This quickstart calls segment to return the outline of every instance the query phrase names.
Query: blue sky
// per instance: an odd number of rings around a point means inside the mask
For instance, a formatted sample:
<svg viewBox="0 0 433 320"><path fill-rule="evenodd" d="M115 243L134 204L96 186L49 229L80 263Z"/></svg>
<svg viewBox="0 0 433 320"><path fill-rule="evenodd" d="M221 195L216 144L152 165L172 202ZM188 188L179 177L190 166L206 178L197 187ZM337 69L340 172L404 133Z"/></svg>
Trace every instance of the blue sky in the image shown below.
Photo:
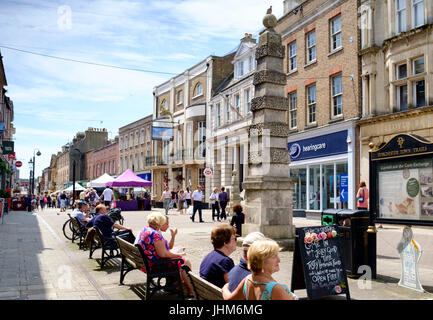
<svg viewBox="0 0 433 320"><path fill-rule="evenodd" d="M51 155L55 153L79 131L83 131L90 127L107 128L110 139L118 135L118 128L152 113L153 88L211 55L224 55L236 48L245 33L252 33L255 39L262 26L262 19L271 4L278 19L283 13L283 0L197 0L169 1L75 0L71 1L1 0L0 19L2 23L2 35L0 45L48 55L122 67L171 73L173 75L132 71L64 61L17 51L0 47L8 83L7 93L14 103L15 113L14 124L16 128L15 147L17 159L23 162L20 172L20 178L29 178L28 162L37 147L42 154L36 161L36 176L49 165Z"/></svg>

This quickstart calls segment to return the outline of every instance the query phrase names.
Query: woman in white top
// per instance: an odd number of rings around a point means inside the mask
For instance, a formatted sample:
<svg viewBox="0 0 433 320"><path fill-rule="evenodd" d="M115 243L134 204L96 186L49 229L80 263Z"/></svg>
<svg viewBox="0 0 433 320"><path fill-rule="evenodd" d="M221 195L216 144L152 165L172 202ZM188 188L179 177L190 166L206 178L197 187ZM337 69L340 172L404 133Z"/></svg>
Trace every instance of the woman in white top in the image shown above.
<svg viewBox="0 0 433 320"><path fill-rule="evenodd" d="M189 188L189 187L186 188L185 197L187 205L187 207L188 209L191 204L191 192Z"/></svg>
<svg viewBox="0 0 433 320"><path fill-rule="evenodd" d="M160 200L161 201L163 201L163 206L165 210L165 214L168 215L169 207L171 200L171 193L169 190L168 186L166 186L163 191L162 196Z"/></svg>

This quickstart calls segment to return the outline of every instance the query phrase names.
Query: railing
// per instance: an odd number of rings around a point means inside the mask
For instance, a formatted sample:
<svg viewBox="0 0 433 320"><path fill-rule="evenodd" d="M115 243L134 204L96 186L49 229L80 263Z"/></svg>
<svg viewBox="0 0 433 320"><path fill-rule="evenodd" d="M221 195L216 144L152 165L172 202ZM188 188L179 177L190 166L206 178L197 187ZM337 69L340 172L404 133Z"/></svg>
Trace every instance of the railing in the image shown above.
<svg viewBox="0 0 433 320"><path fill-rule="evenodd" d="M176 153L171 153L165 156L162 155L146 157L145 162L146 166L153 166L168 165L176 163L174 162L184 161L201 160L205 160L205 152L203 147L198 147L194 149L193 148L185 149L174 152Z"/></svg>

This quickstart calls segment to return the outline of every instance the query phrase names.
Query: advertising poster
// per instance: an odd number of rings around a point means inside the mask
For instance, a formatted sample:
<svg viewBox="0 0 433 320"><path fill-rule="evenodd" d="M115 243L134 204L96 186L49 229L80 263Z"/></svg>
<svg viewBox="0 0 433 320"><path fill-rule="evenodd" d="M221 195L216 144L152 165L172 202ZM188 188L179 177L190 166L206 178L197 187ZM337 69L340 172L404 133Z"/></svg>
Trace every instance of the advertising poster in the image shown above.
<svg viewBox="0 0 433 320"><path fill-rule="evenodd" d="M378 178L379 194L379 214L380 218L393 219L421 220L433 220L433 168L431 159L415 161L404 161L393 163L380 165Z"/></svg>

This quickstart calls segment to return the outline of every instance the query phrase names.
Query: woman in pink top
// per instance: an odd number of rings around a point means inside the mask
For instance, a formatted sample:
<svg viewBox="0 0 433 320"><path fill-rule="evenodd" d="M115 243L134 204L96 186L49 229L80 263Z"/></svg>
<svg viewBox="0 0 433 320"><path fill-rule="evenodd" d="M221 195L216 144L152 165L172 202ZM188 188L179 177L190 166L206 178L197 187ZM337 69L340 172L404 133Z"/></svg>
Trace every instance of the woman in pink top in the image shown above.
<svg viewBox="0 0 433 320"><path fill-rule="evenodd" d="M369 192L364 181L361 181L359 187L357 194L357 196L356 196L358 200L357 203L358 210L368 210L368 206Z"/></svg>

